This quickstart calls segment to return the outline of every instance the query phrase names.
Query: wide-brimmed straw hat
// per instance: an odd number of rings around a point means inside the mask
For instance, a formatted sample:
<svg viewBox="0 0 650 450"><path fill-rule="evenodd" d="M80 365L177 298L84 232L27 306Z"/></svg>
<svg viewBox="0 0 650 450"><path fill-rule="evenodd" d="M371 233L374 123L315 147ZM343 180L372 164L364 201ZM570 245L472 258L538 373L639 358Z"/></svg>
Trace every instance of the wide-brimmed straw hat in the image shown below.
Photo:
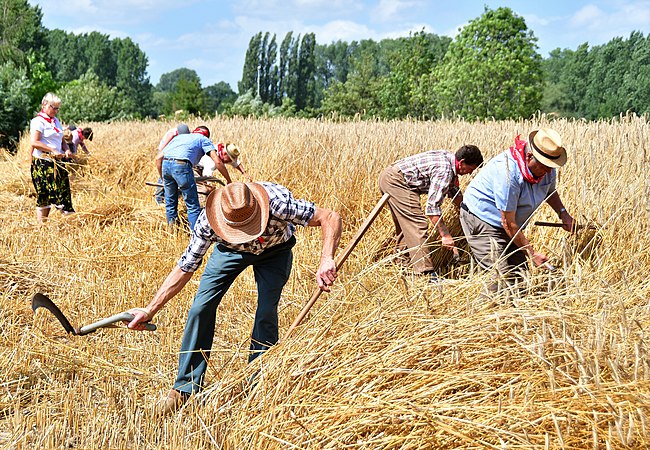
<svg viewBox="0 0 650 450"><path fill-rule="evenodd" d="M209 195L206 201L206 212L209 223L215 233L227 242L234 244L239 244L251 241L259 237L266 228L269 217L269 196L261 184L254 183L233 182L222 188L214 191Z"/></svg>
<svg viewBox="0 0 650 450"><path fill-rule="evenodd" d="M230 158L233 163L238 163L238 159L240 155L240 151L237 145L233 144L226 144L225 149L226 152Z"/></svg>
<svg viewBox="0 0 650 450"><path fill-rule="evenodd" d="M540 128L542 129L532 131L529 136L529 142L531 145L533 155L536 159L547 167L558 168L563 166L567 160L567 154L566 150L562 145L561 137L555 130L548 128Z"/></svg>

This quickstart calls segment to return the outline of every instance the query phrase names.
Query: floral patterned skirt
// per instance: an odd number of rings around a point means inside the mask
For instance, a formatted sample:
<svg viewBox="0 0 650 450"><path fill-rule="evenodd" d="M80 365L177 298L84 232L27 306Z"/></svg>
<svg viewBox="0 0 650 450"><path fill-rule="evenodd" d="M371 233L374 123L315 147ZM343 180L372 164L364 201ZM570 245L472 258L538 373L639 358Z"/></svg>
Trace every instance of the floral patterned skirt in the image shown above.
<svg viewBox="0 0 650 450"><path fill-rule="evenodd" d="M68 172L64 164L43 159L32 158L31 171L32 181L37 194L37 207L44 207L53 205L65 212L75 212L72 204L69 177Z"/></svg>

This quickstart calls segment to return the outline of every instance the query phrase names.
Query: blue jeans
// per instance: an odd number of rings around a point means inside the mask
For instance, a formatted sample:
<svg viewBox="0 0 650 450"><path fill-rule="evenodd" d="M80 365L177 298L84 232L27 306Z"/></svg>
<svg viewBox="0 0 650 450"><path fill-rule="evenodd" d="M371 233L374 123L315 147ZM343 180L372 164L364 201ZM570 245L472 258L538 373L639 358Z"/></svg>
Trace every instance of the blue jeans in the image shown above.
<svg viewBox="0 0 650 450"><path fill-rule="evenodd" d="M176 221L178 217L178 204L179 190L183 197L187 208L190 230L193 230L195 224L201 210L197 189L192 166L189 161L163 160L162 175L164 183L166 214L168 224L173 225Z"/></svg>
<svg viewBox="0 0 650 450"><path fill-rule="evenodd" d="M180 352L177 378L172 388L182 392L189 393L201 390L212 346L216 322L216 312L221 300L239 274L249 266L253 267L257 288L258 300L250 347L249 362L276 343L279 337L277 309L282 290L288 279L292 268L292 249L296 241L294 236L288 242L267 249L259 255L231 250L221 244L217 244L205 267L193 304L189 310Z"/></svg>
<svg viewBox="0 0 650 450"><path fill-rule="evenodd" d="M156 190L154 194L155 200L158 205L162 205L165 201L164 196L164 187L162 186L160 187L156 187ZM159 177L158 181L157 179L157 184L162 184L164 183L162 177Z"/></svg>

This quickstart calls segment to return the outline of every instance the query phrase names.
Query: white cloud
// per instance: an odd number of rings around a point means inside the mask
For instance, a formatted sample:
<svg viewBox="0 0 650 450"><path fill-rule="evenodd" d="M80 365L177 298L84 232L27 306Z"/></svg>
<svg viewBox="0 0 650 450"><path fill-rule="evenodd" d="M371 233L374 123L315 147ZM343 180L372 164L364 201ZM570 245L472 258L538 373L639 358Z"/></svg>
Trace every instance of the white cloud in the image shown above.
<svg viewBox="0 0 650 450"><path fill-rule="evenodd" d="M603 44L617 36L627 38L631 30L636 30L648 33L650 26L650 2L644 1L627 2L626 1L607 4L611 8L606 12L594 4L583 7L572 16L569 21L569 26L585 36L584 40L588 40L591 46Z"/></svg>
<svg viewBox="0 0 650 450"><path fill-rule="evenodd" d="M601 9L594 5L586 5L576 12L570 19L569 24L573 27L592 28L601 26L601 23L606 19L606 15Z"/></svg>
<svg viewBox="0 0 650 450"><path fill-rule="evenodd" d="M409 9L422 5L422 1L404 0L380 0L377 6L371 14L373 21L381 23L390 22L397 20L404 14L407 14Z"/></svg>
<svg viewBox="0 0 650 450"><path fill-rule="evenodd" d="M337 40L348 41L372 38L376 33L364 25L352 21L336 20L319 26L312 25L303 27L306 32L312 32L316 35L316 39L319 44L328 44Z"/></svg>

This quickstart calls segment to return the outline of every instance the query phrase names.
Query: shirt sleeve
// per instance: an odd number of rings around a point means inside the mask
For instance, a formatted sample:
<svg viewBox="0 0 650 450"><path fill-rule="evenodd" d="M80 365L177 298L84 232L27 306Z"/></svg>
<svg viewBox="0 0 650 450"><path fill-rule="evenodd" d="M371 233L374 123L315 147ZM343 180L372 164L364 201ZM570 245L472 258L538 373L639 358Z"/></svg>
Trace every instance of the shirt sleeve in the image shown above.
<svg viewBox="0 0 650 450"><path fill-rule="evenodd" d="M214 151L216 149L215 148L212 142L208 138L204 137L205 138L201 140L201 144L204 154L208 154L210 151Z"/></svg>
<svg viewBox="0 0 650 450"><path fill-rule="evenodd" d="M195 272L201 264L205 255L210 247L216 240L216 235L210 226L204 208L198 218L191 236L189 244L177 263L178 267L184 272Z"/></svg>
<svg viewBox="0 0 650 450"><path fill-rule="evenodd" d="M425 208L425 215L430 216L438 216L442 215L441 206L448 191L450 184L453 179L453 173L448 167L444 170L435 170L431 177L431 183L428 191L428 195Z"/></svg>
<svg viewBox="0 0 650 450"><path fill-rule="evenodd" d="M286 187L276 184L262 183L269 193L270 203L270 213L280 219L292 223L296 225L305 226L310 222L314 215L316 207L314 203L303 199L295 199L292 193Z"/></svg>

